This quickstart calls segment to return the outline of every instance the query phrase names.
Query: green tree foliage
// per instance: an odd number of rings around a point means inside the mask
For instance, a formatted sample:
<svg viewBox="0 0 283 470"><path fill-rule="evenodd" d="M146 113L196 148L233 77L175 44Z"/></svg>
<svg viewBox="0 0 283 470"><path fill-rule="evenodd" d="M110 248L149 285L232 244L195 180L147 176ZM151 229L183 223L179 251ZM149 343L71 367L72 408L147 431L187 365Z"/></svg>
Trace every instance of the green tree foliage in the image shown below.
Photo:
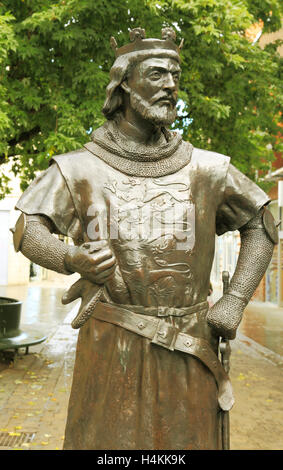
<svg viewBox="0 0 283 470"><path fill-rule="evenodd" d="M175 27L178 41L184 38L180 95L184 105L176 124L185 137L196 146L230 155L234 164L253 179L257 170L267 170L273 158L273 150L280 150L277 137L282 99L282 62L274 46L268 46L263 50L256 44L251 44L245 37L245 29L260 19L264 20L265 32L279 30L283 4L278 0L34 0L0 0L0 163L12 159L14 173L21 175L22 189L33 179L37 171L46 168L51 156L79 148L90 139L89 131L101 125L104 120L101 111L114 55L109 45L109 39L113 34L120 46L129 41L128 30L134 27L144 26L148 36L160 37L160 30L164 25ZM8 193L9 179L5 174L0 181L0 194Z"/></svg>

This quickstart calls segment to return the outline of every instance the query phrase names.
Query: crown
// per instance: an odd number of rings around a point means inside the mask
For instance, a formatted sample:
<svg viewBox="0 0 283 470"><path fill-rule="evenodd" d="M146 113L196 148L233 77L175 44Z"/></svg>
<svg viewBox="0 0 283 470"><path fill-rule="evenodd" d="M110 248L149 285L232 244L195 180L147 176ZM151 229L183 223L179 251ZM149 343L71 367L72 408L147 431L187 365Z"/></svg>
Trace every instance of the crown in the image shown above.
<svg viewBox="0 0 283 470"><path fill-rule="evenodd" d="M146 39L146 34L144 29L140 28L135 28L129 31L130 43L118 48L117 43L114 37L111 37L110 42L111 47L115 52L116 58L126 54L139 51L160 50L166 50L180 54L180 51L183 45L183 38L179 46L176 45L176 34L174 30L170 27L166 27L161 30L162 39L150 38Z"/></svg>

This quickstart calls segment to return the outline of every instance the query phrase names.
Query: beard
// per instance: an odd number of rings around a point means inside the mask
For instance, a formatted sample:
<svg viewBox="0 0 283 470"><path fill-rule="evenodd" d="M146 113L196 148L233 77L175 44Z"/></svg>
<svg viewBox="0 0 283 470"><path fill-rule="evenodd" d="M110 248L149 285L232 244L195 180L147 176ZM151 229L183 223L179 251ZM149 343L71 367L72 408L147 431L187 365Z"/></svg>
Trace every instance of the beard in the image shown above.
<svg viewBox="0 0 283 470"><path fill-rule="evenodd" d="M172 103L171 105L158 102L156 103L151 103L144 99L137 93L131 89L130 96L130 104L134 111L138 113L142 118L152 122L157 125L165 126L169 126L175 121L177 114L176 106Z"/></svg>

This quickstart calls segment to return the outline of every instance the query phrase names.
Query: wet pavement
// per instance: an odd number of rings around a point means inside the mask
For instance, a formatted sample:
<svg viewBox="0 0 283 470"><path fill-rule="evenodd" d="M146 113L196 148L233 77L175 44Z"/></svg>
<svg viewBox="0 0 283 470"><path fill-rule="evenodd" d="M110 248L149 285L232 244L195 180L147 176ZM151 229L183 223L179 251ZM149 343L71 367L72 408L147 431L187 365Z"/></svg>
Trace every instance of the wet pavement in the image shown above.
<svg viewBox="0 0 283 470"><path fill-rule="evenodd" d="M77 311L78 303L65 306L61 305L61 297L67 285L55 286L49 283L32 283L27 287L0 287L0 296L6 296L24 300L21 327L40 328L49 336L44 343L31 347L28 355L22 354L17 356L14 363L0 363L0 449L5 450L17 449L30 450L51 450L62 449L68 402L70 392L78 331L72 329L70 324ZM232 350L230 374L233 385L236 402L231 412L231 449L240 449L283 450L283 385L282 338L283 324L281 318L283 309L273 309L269 306L251 303L245 313L241 327L236 339L231 342Z"/></svg>
<svg viewBox="0 0 283 470"><path fill-rule="evenodd" d="M70 306L63 305L61 302L61 298L63 293L70 283L62 284L59 288L53 285L53 283L44 282L40 283L32 282L27 286L0 286L0 296L14 298L22 301L21 322L26 325L33 325L40 326L48 331L50 330L56 325L62 322L70 308Z"/></svg>
<svg viewBox="0 0 283 470"><path fill-rule="evenodd" d="M0 296L15 298L23 301L20 328L25 331L30 331L34 328L47 336L47 340L42 344L30 346L27 356L24 349L19 350L19 354L14 356L14 362L9 362L9 358L2 357L0 364L0 450L20 449L27 450L54 450L62 448L69 395L71 386L77 336L78 332L71 328L70 323L75 314L79 302L67 306L61 305L61 298L64 291L73 282L69 282L58 287L51 283L32 283L28 286L18 286L0 287Z"/></svg>
<svg viewBox="0 0 283 470"><path fill-rule="evenodd" d="M240 326L240 332L266 348L283 357L283 308L280 308L270 303L255 302L251 302L247 307L244 313L243 319Z"/></svg>

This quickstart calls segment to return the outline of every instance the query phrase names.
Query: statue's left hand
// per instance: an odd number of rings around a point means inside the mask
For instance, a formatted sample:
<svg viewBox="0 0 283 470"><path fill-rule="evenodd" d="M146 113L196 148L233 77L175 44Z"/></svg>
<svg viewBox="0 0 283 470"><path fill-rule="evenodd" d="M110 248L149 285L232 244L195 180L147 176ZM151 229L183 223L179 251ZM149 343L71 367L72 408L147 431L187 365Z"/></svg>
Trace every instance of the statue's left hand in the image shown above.
<svg viewBox="0 0 283 470"><path fill-rule="evenodd" d="M207 317L207 321L210 327L212 327L215 333L224 338L229 339L234 339L236 336L236 332L239 325L241 321L245 305L242 300L228 294L224 294L213 306L208 312Z"/></svg>

